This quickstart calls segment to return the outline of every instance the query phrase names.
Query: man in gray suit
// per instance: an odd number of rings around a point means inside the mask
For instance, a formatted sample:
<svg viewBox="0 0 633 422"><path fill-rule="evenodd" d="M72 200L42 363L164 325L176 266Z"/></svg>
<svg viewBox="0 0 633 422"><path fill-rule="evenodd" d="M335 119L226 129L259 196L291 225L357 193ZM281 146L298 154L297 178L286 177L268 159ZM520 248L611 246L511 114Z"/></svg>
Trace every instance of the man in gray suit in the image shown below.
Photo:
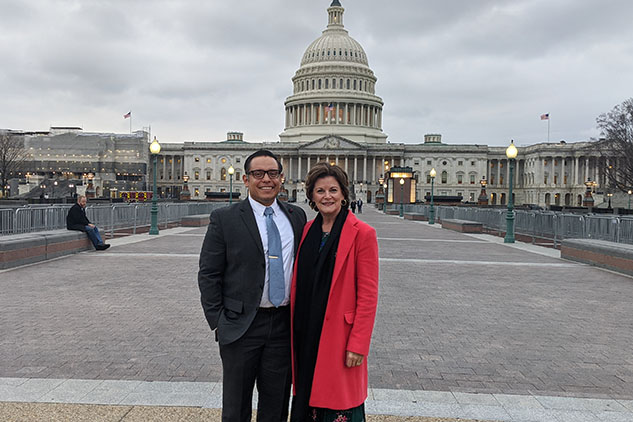
<svg viewBox="0 0 633 422"><path fill-rule="evenodd" d="M209 225L200 256L198 280L205 316L218 341L223 368L223 403L222 420L226 422L246 422L251 420L251 413L253 389L256 381L259 395L257 420L261 422L278 422L287 420L291 378L289 291L295 256L306 220L305 212L299 207L279 202L277 196L281 187L282 165L274 154L265 150L259 150L246 159L243 180L249 192L248 198L231 206L215 210L211 213Z"/></svg>

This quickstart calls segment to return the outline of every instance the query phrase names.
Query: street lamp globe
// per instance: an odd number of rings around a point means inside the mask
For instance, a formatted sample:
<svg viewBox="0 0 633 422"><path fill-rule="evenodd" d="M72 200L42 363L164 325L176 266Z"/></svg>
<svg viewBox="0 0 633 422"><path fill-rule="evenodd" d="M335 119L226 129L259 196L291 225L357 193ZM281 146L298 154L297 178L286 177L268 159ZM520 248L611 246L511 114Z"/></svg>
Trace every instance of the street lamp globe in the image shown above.
<svg viewBox="0 0 633 422"><path fill-rule="evenodd" d="M153 141L150 145L150 152L155 155L159 154L161 149L161 147L159 143L156 138L155 136L153 140Z"/></svg>
<svg viewBox="0 0 633 422"><path fill-rule="evenodd" d="M430 172L430 176L431 178L435 178L437 173L436 172L436 171L433 167Z"/></svg>
<svg viewBox="0 0 633 422"><path fill-rule="evenodd" d="M513 140L511 140L511 144L507 147L506 152L506 154L507 158L511 159L515 159L517 157L518 153L518 151L513 142Z"/></svg>
<svg viewBox="0 0 633 422"><path fill-rule="evenodd" d="M233 166L231 165L228 170L229 175L233 175L235 172L235 170Z"/></svg>

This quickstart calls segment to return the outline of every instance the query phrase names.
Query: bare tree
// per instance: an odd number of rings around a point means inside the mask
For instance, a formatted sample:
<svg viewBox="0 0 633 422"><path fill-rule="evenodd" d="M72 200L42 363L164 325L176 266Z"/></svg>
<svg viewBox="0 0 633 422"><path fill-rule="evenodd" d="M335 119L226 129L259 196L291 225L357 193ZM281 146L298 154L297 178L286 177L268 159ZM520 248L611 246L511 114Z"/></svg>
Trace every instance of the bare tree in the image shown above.
<svg viewBox="0 0 633 422"><path fill-rule="evenodd" d="M27 156L24 144L24 137L19 133L11 131L0 131L0 177L2 196L6 196L8 179L15 174L21 167Z"/></svg>
<svg viewBox="0 0 633 422"><path fill-rule="evenodd" d="M608 184L612 188L618 189L622 191L627 191L633 188L633 97L626 100L621 104L615 106L610 112L602 114L597 118L597 126L601 131L601 138L593 144L603 158L605 164L604 171Z"/></svg>

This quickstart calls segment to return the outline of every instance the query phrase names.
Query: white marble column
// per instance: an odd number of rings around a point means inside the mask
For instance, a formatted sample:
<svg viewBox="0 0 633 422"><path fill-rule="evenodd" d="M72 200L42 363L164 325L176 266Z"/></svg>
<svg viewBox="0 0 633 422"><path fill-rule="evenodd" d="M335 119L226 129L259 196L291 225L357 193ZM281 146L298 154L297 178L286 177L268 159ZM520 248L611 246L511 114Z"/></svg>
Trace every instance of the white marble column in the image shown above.
<svg viewBox="0 0 633 422"><path fill-rule="evenodd" d="M566 161L565 157L562 157L562 167L561 165L562 171L562 176L561 182L562 186L564 186L566 185L565 181L566 167Z"/></svg>
<svg viewBox="0 0 633 422"><path fill-rule="evenodd" d="M349 156L345 155L345 171L348 175L349 176L348 158L348 157Z"/></svg>
<svg viewBox="0 0 633 422"><path fill-rule="evenodd" d="M354 164L352 180L355 181L357 180L357 167L358 169L357 162L357 156L354 156Z"/></svg>
<svg viewBox="0 0 633 422"><path fill-rule="evenodd" d="M367 175L367 156L364 156L363 167L363 176L362 180L365 182L368 180Z"/></svg>
<svg viewBox="0 0 633 422"><path fill-rule="evenodd" d="M298 175L297 179L302 182L303 178L301 173L302 169L302 158L300 154L298 154L298 171L297 175Z"/></svg>
<svg viewBox="0 0 633 422"><path fill-rule="evenodd" d="M373 183L377 180L376 175L376 158L377 157L373 156L373 163L372 178L371 183Z"/></svg>

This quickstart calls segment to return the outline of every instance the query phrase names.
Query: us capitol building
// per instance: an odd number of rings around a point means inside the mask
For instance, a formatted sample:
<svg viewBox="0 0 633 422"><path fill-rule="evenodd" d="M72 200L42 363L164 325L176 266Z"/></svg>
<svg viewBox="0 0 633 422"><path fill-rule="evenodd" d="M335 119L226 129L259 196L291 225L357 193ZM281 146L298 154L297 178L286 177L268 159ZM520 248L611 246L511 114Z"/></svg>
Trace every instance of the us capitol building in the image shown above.
<svg viewBox="0 0 633 422"><path fill-rule="evenodd" d="M178 198L187 175L191 199L205 200L207 192L228 192L230 180L229 167L234 169L233 192L246 193L241 180L245 158L259 148L269 149L280 157L284 168L284 186L291 200L303 201L305 197L305 180L308 170L319 161L335 162L346 170L353 184L353 194L367 202L372 202L387 171L393 167L411 167L415 181L415 198L422 201L431 191L430 170L436 169L435 195L462 196L464 201L476 202L481 190L480 182L485 179L489 204L505 205L508 190L509 168L504 147L444 144L440 134L426 134L421 144L389 143L382 127L383 100L377 95L377 79L370 67L367 56L361 44L350 36L343 23L344 9L338 0L333 0L327 11L328 18L327 27L318 38L309 45L302 56L300 67L292 78L292 93L284 103L285 126L277 141L256 143L246 142L241 132L228 132L226 141L214 142L163 143L158 159L157 184L161 196ZM589 142L561 143L541 143L518 148L514 188L516 204L580 206L588 178L597 183L596 189L599 193L605 185L605 176L601 170L608 164L594 152L588 151ZM110 152L94 152L97 156L124 157L124 165L113 164L106 169L99 166L78 164L78 168L90 169L97 191L120 190L139 187L138 183L151 180L151 159L147 153L148 133L138 132L123 139L124 135L85 135L87 139L97 138ZM55 152L44 167L41 157L67 142L55 142L70 136L63 133L28 134L25 141L30 147L40 177L51 173L47 169L57 167L54 162ZM602 202L601 195L595 195L597 206ZM126 146L119 148L114 144L117 140ZM73 139L83 135L74 131ZM125 169L122 174L116 167Z"/></svg>

